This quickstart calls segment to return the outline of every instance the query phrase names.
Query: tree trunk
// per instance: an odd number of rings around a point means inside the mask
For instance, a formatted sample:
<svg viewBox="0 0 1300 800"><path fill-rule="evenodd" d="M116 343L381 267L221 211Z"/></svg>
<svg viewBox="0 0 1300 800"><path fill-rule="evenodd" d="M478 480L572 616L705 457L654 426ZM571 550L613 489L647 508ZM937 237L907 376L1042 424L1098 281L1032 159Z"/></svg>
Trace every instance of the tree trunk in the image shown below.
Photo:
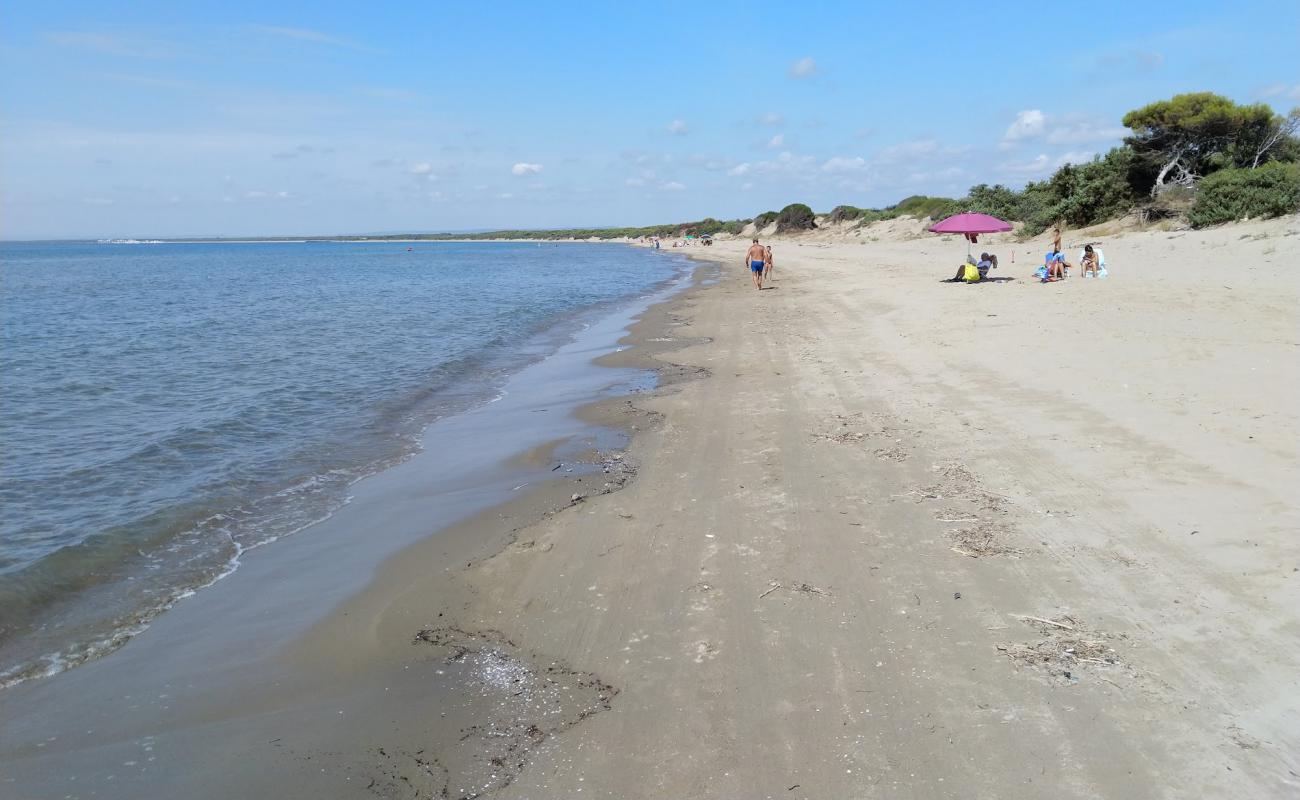
<svg viewBox="0 0 1300 800"><path fill-rule="evenodd" d="M1274 147L1285 138L1291 136L1300 125L1300 114L1294 109L1288 116L1278 123L1277 127L1269 137L1259 146L1252 162L1251 169L1257 168L1261 159Z"/></svg>
<svg viewBox="0 0 1300 800"><path fill-rule="evenodd" d="M1182 158L1184 151L1180 149L1176 151L1170 160L1163 165L1158 174L1151 192L1151 196L1156 197L1166 186L1166 180L1172 171L1177 169L1181 174L1169 182L1181 185L1189 185L1194 179L1190 172L1182 163Z"/></svg>

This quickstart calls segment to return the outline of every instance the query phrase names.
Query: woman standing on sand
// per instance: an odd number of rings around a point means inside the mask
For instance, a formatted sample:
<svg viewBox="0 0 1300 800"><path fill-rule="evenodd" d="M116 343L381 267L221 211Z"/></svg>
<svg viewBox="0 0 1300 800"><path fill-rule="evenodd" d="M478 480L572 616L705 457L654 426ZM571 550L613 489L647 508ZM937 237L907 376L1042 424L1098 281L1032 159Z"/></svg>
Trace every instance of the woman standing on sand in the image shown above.
<svg viewBox="0 0 1300 800"><path fill-rule="evenodd" d="M764 259L763 280L765 281L769 280L774 266L772 248L770 245L765 247L764 254Z"/></svg>

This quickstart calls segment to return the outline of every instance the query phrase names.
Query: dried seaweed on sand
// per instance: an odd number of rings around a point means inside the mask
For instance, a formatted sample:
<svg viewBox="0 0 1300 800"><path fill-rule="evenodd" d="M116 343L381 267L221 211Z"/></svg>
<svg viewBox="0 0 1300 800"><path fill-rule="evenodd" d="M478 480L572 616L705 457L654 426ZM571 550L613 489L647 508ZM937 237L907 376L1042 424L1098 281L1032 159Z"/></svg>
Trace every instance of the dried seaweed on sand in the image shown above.
<svg viewBox="0 0 1300 800"><path fill-rule="evenodd" d="M1076 618L1066 615L1053 619L1019 614L1018 619L1037 630L1037 641L999 644L996 648L1019 665L1043 670L1052 675L1073 680L1079 670L1089 668L1125 667L1120 655L1110 644L1122 638L1091 629Z"/></svg>

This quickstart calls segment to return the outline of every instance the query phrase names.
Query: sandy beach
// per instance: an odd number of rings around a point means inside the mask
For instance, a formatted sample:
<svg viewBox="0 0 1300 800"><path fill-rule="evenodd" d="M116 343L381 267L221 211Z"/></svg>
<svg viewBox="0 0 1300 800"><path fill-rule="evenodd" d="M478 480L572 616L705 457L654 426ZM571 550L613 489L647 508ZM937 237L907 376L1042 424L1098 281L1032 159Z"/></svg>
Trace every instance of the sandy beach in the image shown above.
<svg viewBox="0 0 1300 800"><path fill-rule="evenodd" d="M584 418L634 434L627 451L558 455L548 444L529 452L532 465L584 461L596 468L565 476L406 548L310 631L257 656L275 663L274 680L227 672L223 683L153 688L167 696L144 722L109 721L139 699L106 696L92 703L98 730L39 745L41 690L22 685L5 699L10 726L0 770L22 798L55 769L109 770L142 746L171 748L150 796L876 798L1290 797L1300 788L1300 557L1296 414L1300 220L1294 217L1202 231L1067 232L1067 242L1103 241L1111 278L1043 285L1030 278L1044 245L1000 236L976 247L999 253L998 283L948 284L965 243L888 226L849 237L832 231L773 241L777 269L770 289L756 292L740 262L747 238L689 250L701 263L697 285L646 311L607 366L656 368L660 388L587 406ZM95 796L143 796L135 790L98 780ZM403 494L418 514L419 481L408 477Z"/></svg>
<svg viewBox="0 0 1300 800"><path fill-rule="evenodd" d="M778 264L772 290L755 292L740 264L744 240L697 251L722 263L721 279L648 316L640 336L681 346L659 357L704 375L633 403L656 422L634 439L637 479L616 494L590 498L517 533L506 550L437 585L410 566L434 553L414 551L349 608L354 626L378 620L379 637L408 652L411 632L437 614L458 630L506 637L516 649L590 673L617 691L607 708L529 750L501 797L1285 797L1300 788L1297 617L1296 398L1295 218L1197 233L1156 231L1103 236L1112 278L1042 285L1028 279L1042 245L993 239L1007 281L979 287L945 284L964 248L959 240L842 241L831 235L774 242ZM338 619L318 641L345 642L356 629Z"/></svg>

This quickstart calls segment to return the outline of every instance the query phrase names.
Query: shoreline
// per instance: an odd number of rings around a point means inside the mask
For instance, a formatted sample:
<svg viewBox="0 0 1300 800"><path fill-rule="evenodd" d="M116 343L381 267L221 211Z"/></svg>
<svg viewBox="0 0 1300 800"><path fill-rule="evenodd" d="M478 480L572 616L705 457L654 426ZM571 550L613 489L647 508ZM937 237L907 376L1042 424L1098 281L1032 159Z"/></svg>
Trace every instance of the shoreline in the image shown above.
<svg viewBox="0 0 1300 800"><path fill-rule="evenodd" d="M519 371L548 357L591 325L672 290L690 277L684 259L674 266L675 273L631 296L598 302L554 316L541 327L531 331L509 352L498 352L472 364L456 383L442 385L427 396L451 398L435 408L429 401L419 412L425 420L394 438L389 452L377 461L344 466L351 471L350 481L333 495L318 498L311 514L303 517L292 528L274 531L255 540L235 540L233 552L201 581L164 586L158 603L140 605L131 616L120 616L118 624L94 637L82 632L81 638L67 640L67 646L44 634L45 624L11 638L6 666L14 665L0 676L0 691L30 680L44 680L113 652L140 634L175 605L198 594L235 573L249 553L281 539L294 536L329 519L350 501L351 486L403 463L420 452L425 431L435 421L476 409L499 399L500 383ZM51 619L75 618L79 598L57 601L49 613ZM300 480L305 484L313 483L319 476L309 474ZM476 387L473 393L464 387Z"/></svg>
<svg viewBox="0 0 1300 800"><path fill-rule="evenodd" d="M689 254L718 274L645 311L621 349L601 359L615 366L659 360L664 387L583 407L579 414L633 431L621 458L601 457L599 472L542 486L400 551L304 636L276 643L275 673L232 707L206 707L199 725L171 728L168 747L206 754L151 792L356 797L477 792L496 797L970 797L1283 796L1300 766L1295 690L1297 582L1284 568L1294 560L1296 420L1278 412L1300 385L1294 362L1296 271L1270 267L1297 227L1295 219L1225 232L1107 235L1110 281L1029 282L1033 264L1002 264L1000 284L944 284L960 254L941 238L874 243L776 239L775 290L755 292L737 266L744 241ZM1043 348L1023 332L1051 324L1089 331L1088 347ZM994 240L990 247L1036 252L1038 244ZM98 748L106 765L130 752ZM550 457L542 442L530 462Z"/></svg>
<svg viewBox="0 0 1300 800"><path fill-rule="evenodd" d="M608 363L598 366L584 341L602 335L597 328L628 324L619 320L643 316L652 308L671 302L673 297L692 290L700 272L698 266L688 264L682 271L644 295L619 304L614 309L601 309L598 323L585 323L576 339L563 347L574 351L567 358L591 376L587 380L609 388L600 390L600 394L615 393L605 399L575 407L567 433L530 447L516 448L514 436L502 443L512 454L501 451L501 470L522 477L505 486L510 491L470 515L469 519L495 516L503 508L532 509L528 512L538 519L568 503L560 503L561 495L567 501L573 486L581 487L583 493L600 493L611 480L622 480L630 472L615 460L609 459L602 463L603 454L619 449L626 434L619 413L602 414L589 411L587 406L616 409L627 392L637 393L650 371L644 369L643 362L627 355L632 337L620 336L601 348L610 350ZM182 649L190 646L185 633L177 633L177 627L184 628L190 623L179 624L171 615L192 611L208 599L206 595L229 581L222 581L205 588L198 603L188 608L183 603L152 621L152 626L126 647L52 677L18 683L0 693L0 704L6 718L15 721L8 731L15 734L39 723L30 713L39 706L47 712L61 704L50 702L50 698L81 693L103 694L105 689L126 677L119 668L116 678L110 675L106 684L96 679L91 673L105 670L104 665L127 653L135 654L137 646L157 650L158 645L171 641ZM250 677L232 682L212 681L211 692L190 710L191 717L198 720L211 713L215 698L225 698L216 705L233 704L252 711L252 707L244 704L243 693L253 690L262 677ZM392 473L411 466L429 448L427 444L410 458L400 464L364 478L356 485L363 490L367 482L389 480ZM24 756L34 756L40 751L20 746L16 737L0 759L0 763L16 764ZM448 529L459 527L465 520L453 520L449 526L437 526L421 536L431 541L444 539ZM275 549L292 548L299 542L310 544L313 537L287 537L266 547ZM579 384L570 385L571 378L563 378L556 388L561 397L583 390ZM82 714L90 717L111 718L111 703ZM462 481L460 488L450 487L458 495L474 495L478 490ZM239 572L266 571L260 559L244 565ZM466 542L466 551L479 550L484 546L481 542ZM310 527L329 527L338 514ZM220 619L220 615L210 611L196 616ZM131 727L138 726L150 716L137 716ZM159 674L165 675L176 670L164 664ZM444 692L453 696L460 690L449 685ZM278 675L280 683L291 674L298 674L279 671ZM552 475L551 464L566 471ZM555 353L534 367L554 360ZM311 705L309 698L299 697L303 705ZM258 578L252 578L251 585L261 585ZM475 409L480 412L495 402ZM86 688L97 685L102 687L96 691ZM350 513L347 506L339 513ZM144 791L148 784L141 784L140 791ZM75 748L86 745L68 743ZM512 493L518 493L521 497L511 498ZM432 428L447 420L438 420ZM459 559L462 554L458 551L454 558ZM106 769L111 765L101 764L101 768ZM219 592L229 596L230 590ZM144 639L159 639L147 643ZM623 383L624 389L614 388Z"/></svg>

